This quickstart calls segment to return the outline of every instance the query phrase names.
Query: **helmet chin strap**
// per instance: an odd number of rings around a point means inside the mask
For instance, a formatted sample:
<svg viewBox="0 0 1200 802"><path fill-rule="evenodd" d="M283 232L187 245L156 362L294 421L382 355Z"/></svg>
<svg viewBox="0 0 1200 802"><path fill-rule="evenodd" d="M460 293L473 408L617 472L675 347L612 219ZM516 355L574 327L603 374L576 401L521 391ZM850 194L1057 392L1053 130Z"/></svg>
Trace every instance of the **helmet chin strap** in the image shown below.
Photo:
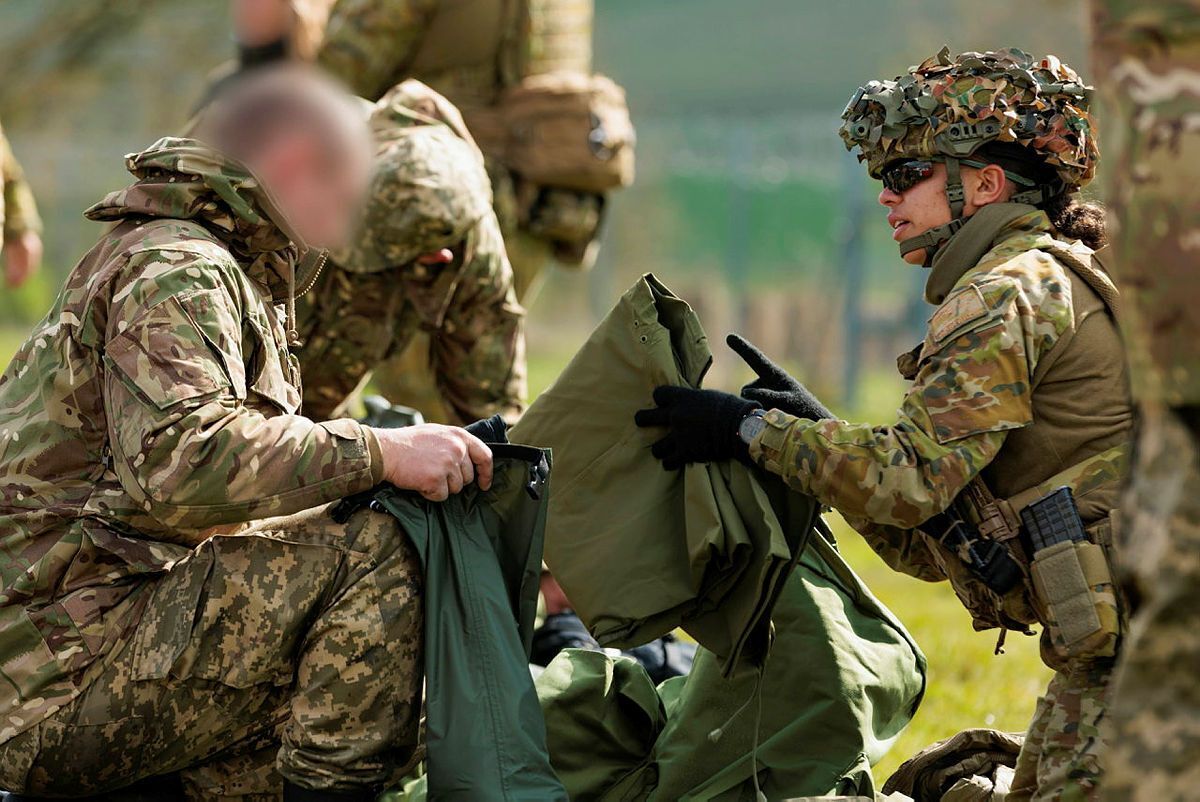
<svg viewBox="0 0 1200 802"><path fill-rule="evenodd" d="M929 229L921 234L904 240L899 243L899 249L902 256L921 249L925 251L923 266L930 267L937 252L964 224L967 219L962 215L965 205L965 191L961 177L961 163L958 158L947 157L942 160L946 168L946 181L945 192L950 208L952 218L949 223Z"/></svg>

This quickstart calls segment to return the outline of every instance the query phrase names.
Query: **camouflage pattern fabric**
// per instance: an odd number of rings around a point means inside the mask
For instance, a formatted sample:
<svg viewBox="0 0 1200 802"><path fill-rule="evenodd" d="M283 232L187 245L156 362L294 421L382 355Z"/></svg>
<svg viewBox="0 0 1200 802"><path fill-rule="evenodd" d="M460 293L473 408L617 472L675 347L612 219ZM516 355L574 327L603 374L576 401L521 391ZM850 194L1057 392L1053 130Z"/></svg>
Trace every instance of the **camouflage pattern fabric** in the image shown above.
<svg viewBox="0 0 1200 802"><path fill-rule="evenodd" d="M1100 731L1111 700L1113 660L1101 658L1093 660L1081 660L1057 672L1040 699L1019 755L1007 802L1078 802L1099 799L1099 787L1110 741Z"/></svg>
<svg viewBox="0 0 1200 802"><path fill-rule="evenodd" d="M1200 560L1200 429L1194 412L1189 425L1174 412L1157 404L1142 406L1132 483L1126 498L1127 524L1120 558L1130 584L1141 601L1133 617L1115 679L1115 690L1109 722L1111 746L1104 786L1104 800L1128 802L1192 798L1200 784L1200 689L1194 668L1200 664Z"/></svg>
<svg viewBox="0 0 1200 802"><path fill-rule="evenodd" d="M931 318L929 330L918 355L912 385L902 403L899 420L892 426L853 425L838 420L803 421L776 410L766 414L768 425L751 446L753 458L788 481L798 491L812 494L850 517L909 531L948 507L969 481L997 459L1009 434L1032 425L1038 363L1072 328L1075 321L1069 271L1048 252L1055 244L1045 213L1029 210L981 239L996 243L963 271ZM911 543L906 564L918 572L927 567L931 576L941 573L925 548ZM1128 414L1112 426L1118 438L1129 429ZM1047 476L1069 466L1040 466ZM1045 477L1020 477L1030 487ZM885 558L899 556L892 546ZM1116 401L1128 408L1128 397ZM1108 511L1100 508L1089 520Z"/></svg>
<svg viewBox="0 0 1200 802"><path fill-rule="evenodd" d="M88 210L89 217L115 224L72 271L49 313L35 328L0 378L0 530L5 531L0 575L0 744L25 731L84 692L144 611L149 583L218 530L229 531L256 519L299 512L369 488L382 480L382 462L374 435L350 419L318 424L296 414L300 401L297 366L288 351L284 309L293 287L296 250L265 210L273 206L253 176L195 141L166 139L126 160L137 181Z"/></svg>
<svg viewBox="0 0 1200 802"><path fill-rule="evenodd" d="M389 382L388 400L420 408L431 419L463 424L499 413L514 421L523 408L525 392L524 312L516 300L511 269L490 201L490 187L479 150L448 127L402 104L413 99L445 100L417 82L409 80L388 94L372 111L371 126L378 143L376 169L362 225L352 247L334 257L311 292L297 303L298 327L304 346L299 355L303 380L305 413L317 419L331 418L373 371L420 340L426 350L407 358L401 367L421 372L411 380L402 375ZM453 262L424 265L417 258L444 248L454 252ZM429 396L413 394L413 386L436 385L438 403L431 409Z"/></svg>
<svg viewBox="0 0 1200 802"><path fill-rule="evenodd" d="M364 510L338 524L325 507L262 522L236 537L214 536L147 585L151 598L143 618L86 691L45 720L0 747L0 783L7 789L48 796L101 793L146 777L181 770L189 800L280 800L283 778L307 788L342 792L381 787L392 780L417 745L422 675L421 566L414 548L392 515Z"/></svg>
<svg viewBox="0 0 1200 802"><path fill-rule="evenodd" d="M1000 598L972 575L959 555L916 527L946 508L980 474L1001 498L1012 497L1089 458L1101 462L1077 482L1081 512L1086 523L1101 526L1117 502L1121 472L1120 448L1104 459L1096 456L1128 442L1132 413L1118 332L1101 299L1052 255L1059 246L1043 213L1019 204L1002 204L980 209L936 257L926 296L938 304L924 343L901 360L911 384L895 424L886 427L795 419L776 409L766 413L767 426L751 447L751 455L794 487L839 510L892 568L928 581L948 580L980 630L1001 627L1023 630L1046 619L1024 586ZM1054 669L1066 658L1044 630L1042 658Z"/></svg>
<svg viewBox="0 0 1200 802"><path fill-rule="evenodd" d="M423 254L459 245L470 230L491 213L490 187L479 150L442 124L420 125L419 121L397 118L387 106L378 108L371 121L378 147L368 200L357 235L349 248L334 254L334 262L351 273L373 273L405 266Z"/></svg>
<svg viewBox="0 0 1200 802"><path fill-rule="evenodd" d="M1105 199L1113 232L1114 269L1126 299L1126 332L1139 400L1175 406L1200 404L1200 361L1196 349L1200 338L1200 316L1196 312L1200 291L1200 271L1196 270L1196 242L1200 234L1197 189L1200 184L1200 135L1194 122L1200 111L1200 3L1195 0L1093 0L1096 37L1094 56L1106 79L1100 82L1110 124L1104 134L1112 146L1113 177L1107 182Z"/></svg>
<svg viewBox="0 0 1200 802"><path fill-rule="evenodd" d="M0 195L0 229L3 233L3 241L13 240L27 232L41 232L41 224L33 194L3 132L0 127L0 184L2 188Z"/></svg>
<svg viewBox="0 0 1200 802"><path fill-rule="evenodd" d="M506 3L499 0L469 0L455 4L441 0L339 0L333 7L318 58L321 65L345 82L356 93L374 101L406 77L421 80L460 108L493 107L501 90L528 75L560 70L588 73L592 71L592 38L593 0L525 0L513 6L524 10L505 23ZM540 208L534 209L541 188L524 184L496 159L488 158L487 168L492 180L494 207L511 262L518 302L529 304L535 296L547 267L556 259L568 267L588 268L596 261L596 247L577 249L557 247L525 230L530 218L572 215L576 228L594 216L594 198L579 198L578 193L548 192ZM403 377L392 374L388 383L403 388ZM441 54L431 62L429 51Z"/></svg>
<svg viewBox="0 0 1200 802"><path fill-rule="evenodd" d="M388 89L406 78L420 79L459 106L493 104L499 90L528 75L563 70L591 73L594 0L525 0L511 5L503 0L468 0L453 3L446 0L338 0L330 13L318 59L322 66L346 82L353 92L371 100L379 99Z"/></svg>
<svg viewBox="0 0 1200 802"><path fill-rule="evenodd" d="M942 156L967 157L985 141L1015 142L1037 151L1054 168L1070 192L1088 184L1093 177L1099 155L1089 109L1092 88L1085 86L1077 74L1052 54L1038 59L1016 49L979 53L970 51L951 58L947 48L892 81L871 81L855 93L844 112L840 132L848 150L859 147L859 159L867 162L869 173L878 179L884 166L897 159L926 159Z"/></svg>
<svg viewBox="0 0 1200 802"><path fill-rule="evenodd" d="M508 80L514 80L517 69L512 45L518 32L518 22L512 8L503 0L338 0L332 9L317 62L348 85L353 92L372 101L382 96L389 88L407 78L419 79L458 105L491 105Z"/></svg>
<svg viewBox="0 0 1200 802"><path fill-rule="evenodd" d="M1195 246L1200 233L1197 165L1200 161L1200 129L1194 124L1200 109L1200 4L1196 0L1093 0L1094 54L1107 111L1105 137L1112 145L1113 167L1107 193L1117 271L1125 291L1125 326L1140 407L1139 434L1118 554L1125 581L1139 601L1115 680L1115 695L1109 720L1113 743L1103 790L1104 799L1119 802L1194 798L1200 788L1200 687L1195 668L1200 662L1200 416L1200 331L1196 309L1200 298Z"/></svg>

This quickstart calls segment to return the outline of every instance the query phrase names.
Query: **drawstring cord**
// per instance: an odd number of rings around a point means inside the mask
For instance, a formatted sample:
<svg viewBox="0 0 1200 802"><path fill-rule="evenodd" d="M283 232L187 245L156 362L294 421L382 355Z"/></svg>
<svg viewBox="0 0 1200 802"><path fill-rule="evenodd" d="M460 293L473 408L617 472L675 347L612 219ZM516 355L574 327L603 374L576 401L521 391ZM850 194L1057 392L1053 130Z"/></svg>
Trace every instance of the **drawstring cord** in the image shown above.
<svg viewBox="0 0 1200 802"><path fill-rule="evenodd" d="M756 802L768 802L766 797L761 790L758 773L758 754L762 714L762 696L761 692L764 670L764 666L757 666L752 694L719 726L708 733L708 740L714 744L718 743L731 723L744 712L751 704L755 704L755 715L750 756L752 776Z"/></svg>

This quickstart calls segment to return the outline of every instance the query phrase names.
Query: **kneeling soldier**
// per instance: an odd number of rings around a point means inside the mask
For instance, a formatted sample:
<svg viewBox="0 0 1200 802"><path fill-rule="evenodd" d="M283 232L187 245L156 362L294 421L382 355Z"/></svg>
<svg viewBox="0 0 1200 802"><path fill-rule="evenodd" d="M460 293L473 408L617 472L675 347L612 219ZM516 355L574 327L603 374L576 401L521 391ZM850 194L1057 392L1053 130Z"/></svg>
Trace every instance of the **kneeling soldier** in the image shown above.
<svg viewBox="0 0 1200 802"><path fill-rule="evenodd" d="M421 685L421 584L417 555L392 518L365 509L341 525L326 512L329 504L385 480L441 500L473 480L490 485L491 453L462 429L431 425L391 431L368 429L348 419L317 424L301 415L291 307L321 262L315 249L345 242L370 173L368 135L348 98L315 75L291 66L248 77L204 113L193 139L164 139L126 161L137 181L91 208L87 216L113 225L70 275L54 306L0 378L0 670L0 787L33 795L60 796L103 791L179 770L189 797L197 799L371 799L408 758L416 743Z"/></svg>

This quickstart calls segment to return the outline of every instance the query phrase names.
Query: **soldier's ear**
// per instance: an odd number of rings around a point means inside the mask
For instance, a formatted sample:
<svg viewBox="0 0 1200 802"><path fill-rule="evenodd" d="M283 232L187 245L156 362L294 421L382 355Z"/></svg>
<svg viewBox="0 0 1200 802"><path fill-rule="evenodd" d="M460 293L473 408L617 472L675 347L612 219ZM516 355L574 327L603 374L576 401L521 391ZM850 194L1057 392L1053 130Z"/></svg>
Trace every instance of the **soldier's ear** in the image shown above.
<svg viewBox="0 0 1200 802"><path fill-rule="evenodd" d="M1010 183L1005 175L1003 168L993 163L974 170L974 186L971 199L972 205L979 207L1008 200L1015 190L1015 186Z"/></svg>

